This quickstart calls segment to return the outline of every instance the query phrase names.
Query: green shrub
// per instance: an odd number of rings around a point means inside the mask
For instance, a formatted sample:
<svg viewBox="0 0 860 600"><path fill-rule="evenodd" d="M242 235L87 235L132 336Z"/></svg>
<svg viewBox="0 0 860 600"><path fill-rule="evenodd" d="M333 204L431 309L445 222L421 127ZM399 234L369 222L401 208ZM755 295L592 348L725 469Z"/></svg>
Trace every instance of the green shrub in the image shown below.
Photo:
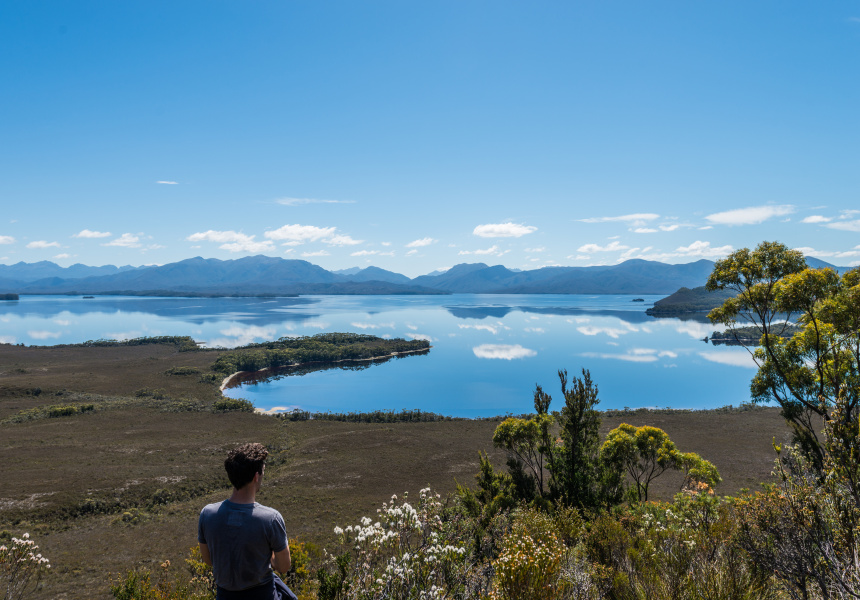
<svg viewBox="0 0 860 600"><path fill-rule="evenodd" d="M62 406L61 404L56 406L52 406L48 408L48 416L53 418L56 417L68 416L76 414L78 412L78 408L74 406L70 405Z"/></svg>
<svg viewBox="0 0 860 600"><path fill-rule="evenodd" d="M201 370L195 367L183 366L176 366L178 367L173 367L165 371L165 375L169 375L184 376L196 374Z"/></svg>
<svg viewBox="0 0 860 600"><path fill-rule="evenodd" d="M221 382L224 377L215 373L206 373L200 376L199 381L201 383L216 384Z"/></svg>
<svg viewBox="0 0 860 600"><path fill-rule="evenodd" d="M238 411L247 412L254 412L254 406L250 401L243 399L224 398L224 399L216 401L213 405L213 410L216 412Z"/></svg>

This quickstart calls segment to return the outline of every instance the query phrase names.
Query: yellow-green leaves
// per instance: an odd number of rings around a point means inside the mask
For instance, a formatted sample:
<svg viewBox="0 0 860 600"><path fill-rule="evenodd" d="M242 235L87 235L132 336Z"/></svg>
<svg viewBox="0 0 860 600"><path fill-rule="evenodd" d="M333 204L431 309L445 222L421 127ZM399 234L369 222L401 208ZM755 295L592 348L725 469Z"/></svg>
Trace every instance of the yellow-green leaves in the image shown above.
<svg viewBox="0 0 860 600"><path fill-rule="evenodd" d="M683 470L685 474L685 486L696 483L703 483L713 488L721 479L715 466L695 453L681 453L663 429L650 426L635 427L625 423L610 431L601 449L601 458L608 466L625 471L633 480L636 486L636 496L639 501L648 501L648 489L651 481L669 469Z"/></svg>

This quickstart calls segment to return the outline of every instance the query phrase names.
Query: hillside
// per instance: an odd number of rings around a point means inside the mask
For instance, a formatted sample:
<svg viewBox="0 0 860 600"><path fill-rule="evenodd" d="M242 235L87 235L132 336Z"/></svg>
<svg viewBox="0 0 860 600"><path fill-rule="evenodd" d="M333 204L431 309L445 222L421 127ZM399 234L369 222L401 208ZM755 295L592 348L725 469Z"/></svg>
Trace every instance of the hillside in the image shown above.
<svg viewBox="0 0 860 600"><path fill-rule="evenodd" d="M655 302L653 306L647 309L646 313L653 316L670 316L682 313L707 312L722 305L724 301L736 295L731 291L727 290L710 292L703 286L691 288L682 287L667 297Z"/></svg>

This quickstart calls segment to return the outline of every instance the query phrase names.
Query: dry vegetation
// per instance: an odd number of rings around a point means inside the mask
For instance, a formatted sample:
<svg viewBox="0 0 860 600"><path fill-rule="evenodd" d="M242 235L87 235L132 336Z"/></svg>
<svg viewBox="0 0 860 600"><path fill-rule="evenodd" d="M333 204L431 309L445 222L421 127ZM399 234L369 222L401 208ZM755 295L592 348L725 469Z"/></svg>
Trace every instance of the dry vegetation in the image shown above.
<svg viewBox="0 0 860 600"><path fill-rule="evenodd" d="M40 598L108 598L108 575L169 559L180 563L196 540L196 516L203 504L223 498L228 489L221 462L226 449L246 440L260 441L273 450L260 501L280 509L291 535L322 546L330 542L332 527L351 523L372 512L393 493L429 486L443 493L454 491L457 482L471 486L478 464L477 451L487 451L498 466L505 457L492 448L491 438L498 421L460 421L376 424L321 421L294 422L245 412L213 413L210 405L220 397L217 384L205 379L218 351L177 352L173 346L156 345L113 348L46 348L0 345L0 529L16 534L29 530L54 565ZM718 492L732 495L742 488L754 488L768 478L774 458L771 440L787 440L788 431L775 408L738 412L635 411L603 418L603 433L623 422L661 427L685 451L697 452L717 465L724 478ZM668 476L655 482L656 497L669 498L681 483ZM48 406L93 406L69 416L49 417ZM177 367L191 367L185 375L167 374ZM161 391L139 396L140 390ZM530 397L532 390L523 388L524 397Z"/></svg>

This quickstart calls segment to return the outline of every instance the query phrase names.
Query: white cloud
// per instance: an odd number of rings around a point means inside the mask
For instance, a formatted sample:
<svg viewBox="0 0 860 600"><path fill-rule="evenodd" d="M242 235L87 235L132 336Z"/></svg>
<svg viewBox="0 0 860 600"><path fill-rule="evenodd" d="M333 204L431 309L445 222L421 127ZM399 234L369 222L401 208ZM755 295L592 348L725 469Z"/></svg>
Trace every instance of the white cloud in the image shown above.
<svg viewBox="0 0 860 600"><path fill-rule="evenodd" d="M421 340L429 342L436 341L431 336L424 334L414 334L410 333L406 336L413 340Z"/></svg>
<svg viewBox="0 0 860 600"><path fill-rule="evenodd" d="M110 237L112 234L109 232L105 232L93 231L85 229L74 235L71 237L80 238L101 238Z"/></svg>
<svg viewBox="0 0 860 600"><path fill-rule="evenodd" d="M238 232L230 230L225 231L207 230L209 231L195 233L187 237L186 240L193 242L207 241L220 243L235 242L245 242L253 240L255 236L251 236Z"/></svg>
<svg viewBox="0 0 860 600"><path fill-rule="evenodd" d="M329 200L323 199L301 198L294 198L287 197L275 200L276 203L287 206L291 206L311 204L342 204L353 203L356 201L348 200Z"/></svg>
<svg viewBox="0 0 860 600"><path fill-rule="evenodd" d="M473 352L477 358L511 360L532 357L538 355L534 350L526 348L520 345L488 344L483 344L473 348Z"/></svg>
<svg viewBox="0 0 860 600"><path fill-rule="evenodd" d="M835 258L839 259L844 258L851 258L860 256L860 246L858 246L853 249L846 251L829 251L817 250L811 247L802 247L796 248L794 249L801 252L806 256L813 256L819 258Z"/></svg>
<svg viewBox="0 0 860 600"><path fill-rule="evenodd" d="M302 244L308 242L318 241L335 235L336 227L330 227L322 228L314 226L305 226L296 224L294 225L285 225L278 229L264 232L264 236L269 239L277 241L285 241L292 244Z"/></svg>
<svg viewBox="0 0 860 600"><path fill-rule="evenodd" d="M0 235L0 244L6 245L15 243L15 238L11 236Z"/></svg>
<svg viewBox="0 0 860 600"><path fill-rule="evenodd" d="M677 259L694 258L718 258L723 257L729 254L733 251L733 246L728 245L717 247L712 247L708 241L696 241L687 246L682 246L677 248L672 252L650 252L651 246L641 250L634 248L622 255L622 259L636 258L645 260L662 261Z"/></svg>
<svg viewBox="0 0 860 600"><path fill-rule="evenodd" d="M834 222L823 225L828 228L839 230L855 232L860 232L860 220L846 221L848 220L842 220Z"/></svg>
<svg viewBox="0 0 860 600"><path fill-rule="evenodd" d="M427 246L437 242L438 241L430 237L426 237L424 238L415 240L405 245L408 248L415 248Z"/></svg>
<svg viewBox="0 0 860 600"><path fill-rule="evenodd" d="M658 219L661 215L650 213L638 213L632 214L611 217L599 217L595 218L579 219L580 222L589 223L618 222L630 222L636 224Z"/></svg>
<svg viewBox="0 0 860 600"><path fill-rule="evenodd" d="M33 339L42 340L51 339L55 339L61 336L61 332L41 331L28 331L28 335Z"/></svg>
<svg viewBox="0 0 860 600"><path fill-rule="evenodd" d="M481 249L473 251L459 251L457 255L498 255L500 256L507 252L500 252L499 247L495 245L491 247L486 249Z"/></svg>
<svg viewBox="0 0 860 600"><path fill-rule="evenodd" d="M160 180L155 183L159 184L172 185L176 185L179 183L175 181L164 180Z"/></svg>
<svg viewBox="0 0 860 600"><path fill-rule="evenodd" d="M359 251L351 252L350 256L359 257L379 254L379 251L375 250L363 250Z"/></svg>
<svg viewBox="0 0 860 600"><path fill-rule="evenodd" d="M745 351L739 351L735 352L700 352L699 355L706 360L725 365L747 368L758 368L758 366L749 352Z"/></svg>
<svg viewBox="0 0 860 600"><path fill-rule="evenodd" d="M274 245L269 241L253 241L252 239L244 241L226 243L219 246L220 249L235 253L242 252L256 253L261 252L271 252L275 250Z"/></svg>
<svg viewBox="0 0 860 600"><path fill-rule="evenodd" d="M222 231L212 230L195 233L186 238L187 241L196 242L206 241L220 243L220 249L235 253L242 252L270 252L276 250L273 244L270 240L260 241L256 241L254 235L249 235L231 230Z"/></svg>
<svg viewBox="0 0 860 600"><path fill-rule="evenodd" d="M497 224L487 224L476 226L473 231L473 235L486 238L505 237L513 237L518 238L536 231L536 227L517 224L510 222Z"/></svg>
<svg viewBox="0 0 860 600"><path fill-rule="evenodd" d="M130 233L124 233L120 237L101 245L107 246L111 246L132 248L136 248L142 246L139 242L140 239L138 235L134 235Z"/></svg>
<svg viewBox="0 0 860 600"><path fill-rule="evenodd" d="M679 224L672 224L670 225L659 225L659 228L661 231L668 232L674 231L680 228L682 226Z"/></svg>
<svg viewBox="0 0 860 600"><path fill-rule="evenodd" d="M328 251L324 250L318 250L320 251L308 252L304 252L300 255L303 257L314 257L329 256L330 254Z"/></svg>
<svg viewBox="0 0 860 600"><path fill-rule="evenodd" d="M335 246L356 245L361 244L365 241L361 240L356 240L347 235L338 234L326 239L322 240L324 243Z"/></svg>
<svg viewBox="0 0 860 600"><path fill-rule="evenodd" d="M718 247L711 247L710 242L702 241L696 241L688 246L677 247L676 252L684 256L715 257L723 256L729 254L733 251L733 247L729 245Z"/></svg>
<svg viewBox="0 0 860 600"><path fill-rule="evenodd" d="M60 244L57 242L49 242L42 240L38 240L40 241L35 241L31 242L26 245L27 248L36 249L44 249L52 247L60 247Z"/></svg>
<svg viewBox="0 0 860 600"><path fill-rule="evenodd" d="M705 217L706 220L713 224L734 226L735 225L745 225L758 224L774 217L783 216L796 212L794 206L790 205L765 205L767 206L750 207L726 211L712 214Z"/></svg>
<svg viewBox="0 0 860 600"><path fill-rule="evenodd" d="M413 250L409 250L406 254L406 256L410 256L418 253L419 251L416 249L411 249Z"/></svg>
<svg viewBox="0 0 860 600"><path fill-rule="evenodd" d="M525 251L527 253L538 253L545 252L547 248L543 247L538 247L534 248L526 248Z"/></svg>
<svg viewBox="0 0 860 600"><path fill-rule="evenodd" d="M0 344L13 344L17 343L17 341L15 337L11 336L0 336Z"/></svg>
<svg viewBox="0 0 860 600"><path fill-rule="evenodd" d="M578 248L577 252L588 254L599 252L606 252L626 250L630 247L623 245L616 241L612 241L611 243L605 246L600 246L596 244L586 244Z"/></svg>
<svg viewBox="0 0 860 600"><path fill-rule="evenodd" d="M64 259L71 258L71 255L67 253L63 253L53 256L54 259Z"/></svg>
<svg viewBox="0 0 860 600"><path fill-rule="evenodd" d="M802 223L808 223L812 224L825 223L832 221L832 218L819 215L811 215L801 220Z"/></svg>
<svg viewBox="0 0 860 600"><path fill-rule="evenodd" d="M655 233L659 230L653 228L641 227L631 230L635 233Z"/></svg>

